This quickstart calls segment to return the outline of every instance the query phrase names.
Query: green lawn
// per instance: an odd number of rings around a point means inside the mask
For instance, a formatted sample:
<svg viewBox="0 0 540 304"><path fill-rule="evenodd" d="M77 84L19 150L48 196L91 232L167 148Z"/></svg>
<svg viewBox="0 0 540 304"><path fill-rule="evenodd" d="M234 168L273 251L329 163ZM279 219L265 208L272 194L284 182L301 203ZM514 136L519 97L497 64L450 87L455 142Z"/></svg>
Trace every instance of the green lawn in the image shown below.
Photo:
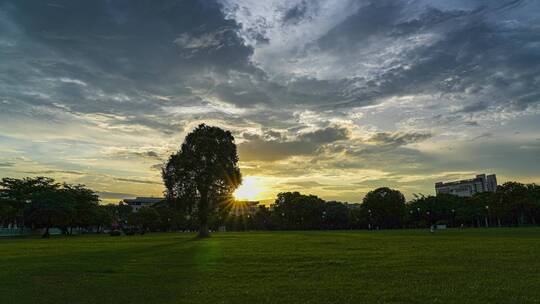
<svg viewBox="0 0 540 304"><path fill-rule="evenodd" d="M194 240L193 235L179 233L116 237L102 236L87 236L40 239L0 239L0 303L284 303L540 303L540 228L441 230L432 236L427 230L335 232L293 232L217 233L207 240Z"/></svg>

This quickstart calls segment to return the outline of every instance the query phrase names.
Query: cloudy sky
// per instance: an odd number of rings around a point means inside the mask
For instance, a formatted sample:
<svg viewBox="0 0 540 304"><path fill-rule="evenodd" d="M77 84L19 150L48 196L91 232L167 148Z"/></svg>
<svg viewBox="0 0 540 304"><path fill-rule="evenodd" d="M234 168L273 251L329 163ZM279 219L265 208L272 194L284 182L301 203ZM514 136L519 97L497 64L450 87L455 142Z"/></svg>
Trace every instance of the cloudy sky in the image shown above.
<svg viewBox="0 0 540 304"><path fill-rule="evenodd" d="M434 0L387 1L383 0L184 0L94 0L0 1L0 176L16 177L46 175L65 181L85 184L100 192L106 202L137 195L161 195L160 167L192 128L203 122L232 130L239 148L242 172L260 192L257 199L272 198L278 191L297 190L330 199L358 202L368 190L381 186L395 187L411 197L412 193L434 194L433 182L472 176L477 173L496 173L500 181L540 182L540 1Z"/></svg>

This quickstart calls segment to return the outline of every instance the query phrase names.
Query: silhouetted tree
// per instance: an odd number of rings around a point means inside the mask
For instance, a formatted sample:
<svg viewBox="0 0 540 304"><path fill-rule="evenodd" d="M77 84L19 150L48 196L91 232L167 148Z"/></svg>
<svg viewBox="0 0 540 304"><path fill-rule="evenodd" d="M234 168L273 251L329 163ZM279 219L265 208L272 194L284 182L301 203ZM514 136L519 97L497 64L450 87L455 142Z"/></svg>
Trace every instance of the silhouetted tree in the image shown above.
<svg viewBox="0 0 540 304"><path fill-rule="evenodd" d="M333 201L329 201L331 202L327 202L323 205L322 224L322 229L345 229L349 227L349 210L345 204L339 202Z"/></svg>
<svg viewBox="0 0 540 304"><path fill-rule="evenodd" d="M519 226L520 225L526 224L528 220L532 222L532 212L535 208L535 203L531 200L531 196L529 195L527 186L521 183L515 182L507 182L497 187L497 192L503 204L507 207L511 214L514 222Z"/></svg>
<svg viewBox="0 0 540 304"><path fill-rule="evenodd" d="M532 208L531 209L531 218L533 222L533 224L537 224L540 223L540 185L535 184L533 183L534 184L529 184L527 185L529 200L531 204Z"/></svg>
<svg viewBox="0 0 540 304"><path fill-rule="evenodd" d="M66 194L61 191L60 184L56 183L53 179L42 177L38 177L34 179L28 179L32 187L25 212L26 220L35 228L44 228L43 238L49 237L49 229L52 227L67 227L74 213L74 208Z"/></svg>
<svg viewBox="0 0 540 304"><path fill-rule="evenodd" d="M70 228L76 227L87 228L93 226L97 226L98 218L103 214L99 214L99 196L93 191L87 188L83 185L74 185L64 184L61 193L63 195L63 199L68 201L67 203L73 207L73 213L69 223Z"/></svg>
<svg viewBox="0 0 540 304"><path fill-rule="evenodd" d="M40 184L39 180L44 178L27 178L23 179L7 178L3 178L0 182L0 220L6 224L14 224L18 226L24 225L24 211L32 196L34 186Z"/></svg>
<svg viewBox="0 0 540 304"><path fill-rule="evenodd" d="M373 190L367 193L363 200L362 206L363 214L367 213L369 218L370 224L382 228L398 228L402 226L405 213L405 199L402 193L397 190L395 190L385 187Z"/></svg>
<svg viewBox="0 0 540 304"><path fill-rule="evenodd" d="M162 225L160 215L156 208L150 207L142 207L136 212L130 214L128 221L129 224L137 228L142 232L151 231L155 231L159 229Z"/></svg>
<svg viewBox="0 0 540 304"><path fill-rule="evenodd" d="M166 189L166 197L169 203L179 209L189 214L193 213L197 216L199 232L199 237L205 237L209 236L208 226L210 217L220 203L231 198L233 192L241 182L241 176L238 164L237 150L232 134L219 128L201 124L193 131L187 135L179 151L171 156L162 173L163 178Z"/></svg>
<svg viewBox="0 0 540 304"><path fill-rule="evenodd" d="M107 207L109 206L103 205L98 205L95 213L95 217L93 219L93 224L96 228L96 232L100 233L104 227L111 227L111 226L113 219L114 214L112 213L110 208Z"/></svg>
<svg viewBox="0 0 540 304"><path fill-rule="evenodd" d="M274 229L271 217L271 213L270 209L265 206L259 206L253 218L254 224L254 228L260 230L270 230Z"/></svg>
<svg viewBox="0 0 540 304"><path fill-rule="evenodd" d="M323 207L324 201L318 197L313 195L303 195L298 192L286 192L284 193L279 193L274 205L274 219L281 229L295 230L310 229L320 229L323 221Z"/></svg>

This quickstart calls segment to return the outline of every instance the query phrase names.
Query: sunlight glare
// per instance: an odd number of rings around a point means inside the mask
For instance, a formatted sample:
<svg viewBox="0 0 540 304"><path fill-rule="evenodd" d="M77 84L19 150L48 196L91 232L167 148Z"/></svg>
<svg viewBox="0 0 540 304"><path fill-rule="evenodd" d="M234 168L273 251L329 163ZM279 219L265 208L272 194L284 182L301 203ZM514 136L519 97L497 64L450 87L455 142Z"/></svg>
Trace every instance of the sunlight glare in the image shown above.
<svg viewBox="0 0 540 304"><path fill-rule="evenodd" d="M257 200L258 196L262 191L262 188L259 183L256 177L252 176L248 176L243 178L242 184L238 187L234 193L234 197L238 200Z"/></svg>

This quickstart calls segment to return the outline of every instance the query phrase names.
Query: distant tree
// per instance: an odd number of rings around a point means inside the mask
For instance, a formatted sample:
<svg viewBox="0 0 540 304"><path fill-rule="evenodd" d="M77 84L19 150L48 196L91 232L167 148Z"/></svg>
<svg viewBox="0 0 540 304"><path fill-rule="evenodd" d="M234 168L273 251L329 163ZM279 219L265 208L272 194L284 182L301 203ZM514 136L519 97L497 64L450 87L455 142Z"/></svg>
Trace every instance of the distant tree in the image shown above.
<svg viewBox="0 0 540 304"><path fill-rule="evenodd" d="M517 225L521 225L525 223L525 211L527 204L528 198L527 187L523 184L516 182L507 182L502 185L498 185L496 192L502 204L511 216L511 220L512 224Z"/></svg>
<svg viewBox="0 0 540 304"><path fill-rule="evenodd" d="M0 219L5 225L10 224L14 224L20 226L24 225L24 212L26 207L32 196L34 185L39 184L39 178L27 178L23 179L7 178L3 178L0 182Z"/></svg>
<svg viewBox="0 0 540 304"><path fill-rule="evenodd" d="M352 229L364 229L368 227L369 223L369 218L367 212L366 212L361 208L355 208L350 210L349 215L349 224Z"/></svg>
<svg viewBox="0 0 540 304"><path fill-rule="evenodd" d="M349 210L345 204L339 202L333 201L329 201L331 202L327 202L323 205L322 224L322 229L345 229L349 227Z"/></svg>
<svg viewBox="0 0 540 304"><path fill-rule="evenodd" d="M322 226L324 201L318 197L313 195L304 195L297 192L286 192L280 193L274 203L274 222L279 223L279 228L289 230L293 229L297 230L314 229L320 229Z"/></svg>
<svg viewBox="0 0 540 304"><path fill-rule="evenodd" d="M271 216L271 212L269 208L263 205L260 206L259 205L253 219L254 223L254 228L260 230L271 230L274 228L272 222Z"/></svg>
<svg viewBox="0 0 540 304"><path fill-rule="evenodd" d="M533 183L534 184L529 184L527 185L528 193L529 200L532 207L531 217L532 217L533 224L537 224L540 223L540 185L535 184Z"/></svg>
<svg viewBox="0 0 540 304"><path fill-rule="evenodd" d="M96 232L100 233L104 227L111 227L113 220L113 216L114 214L112 213L110 208L106 205L99 205L97 208L95 215L93 224L96 228Z"/></svg>
<svg viewBox="0 0 540 304"><path fill-rule="evenodd" d="M406 204L407 210L406 215L410 225L413 227L426 227L437 223L456 226L459 221L465 214L461 208L462 199L458 196L447 194L439 194L436 196L417 196L411 201Z"/></svg>
<svg viewBox="0 0 540 304"><path fill-rule="evenodd" d="M504 212L505 207L497 203L497 197L496 193L490 192L475 193L472 197L462 199L466 202L459 209L462 214L464 210L469 216L469 222L473 223L472 225L479 227L483 226L487 226L495 224L494 218L496 218L500 213Z"/></svg>
<svg viewBox="0 0 540 304"><path fill-rule="evenodd" d="M162 224L159 212L155 208L151 207L141 207L138 211L131 214L128 221L130 225L134 226L138 228L142 231L155 231L162 227Z"/></svg>
<svg viewBox="0 0 540 304"><path fill-rule="evenodd" d="M405 213L405 199L402 193L397 190L395 190L385 187L373 190L367 193L363 200L362 207L363 213L368 215L370 224L376 226L383 228L398 228L402 226Z"/></svg>
<svg viewBox="0 0 540 304"><path fill-rule="evenodd" d="M123 202L121 202L118 204L113 206L114 221L121 226L126 223L127 223L128 219L128 218L133 212L133 207Z"/></svg>
<svg viewBox="0 0 540 304"><path fill-rule="evenodd" d="M8 197L4 197L0 196L0 227L8 226L10 224L16 224L18 219L21 219L23 215L23 207L19 208L17 202L12 199Z"/></svg>
<svg viewBox="0 0 540 304"><path fill-rule="evenodd" d="M100 216L99 212L99 196L93 191L87 188L83 185L76 185L64 184L60 194L63 194L63 199L67 199L74 210L71 220L69 223L70 228L76 227L87 228L93 226L97 226L98 218Z"/></svg>
<svg viewBox="0 0 540 304"><path fill-rule="evenodd" d="M211 214L215 213L218 205L226 200L231 199L233 192L241 182L241 176L238 164L237 150L232 134L219 128L201 124L196 129L186 136L185 140L178 152L170 157L162 173L163 178L166 189L166 197L169 203L189 214L193 213L197 216L199 232L199 237L209 237L208 225Z"/></svg>
<svg viewBox="0 0 540 304"><path fill-rule="evenodd" d="M25 214L26 220L35 228L44 228L43 238L49 238L49 229L52 227L67 227L74 214L74 210L73 205L67 196L61 191L60 184L56 183L53 179L42 177L38 177L34 179L26 179L32 187L30 193L30 198L26 207Z"/></svg>
<svg viewBox="0 0 540 304"><path fill-rule="evenodd" d="M98 209L99 197L91 190L82 185L58 184L52 178L41 177L20 179L4 178L0 183L0 220L13 223L19 225L23 223L28 224L35 228L45 228L43 237L48 237L50 227L60 227L66 234L69 227L83 227L87 228L95 225Z"/></svg>

